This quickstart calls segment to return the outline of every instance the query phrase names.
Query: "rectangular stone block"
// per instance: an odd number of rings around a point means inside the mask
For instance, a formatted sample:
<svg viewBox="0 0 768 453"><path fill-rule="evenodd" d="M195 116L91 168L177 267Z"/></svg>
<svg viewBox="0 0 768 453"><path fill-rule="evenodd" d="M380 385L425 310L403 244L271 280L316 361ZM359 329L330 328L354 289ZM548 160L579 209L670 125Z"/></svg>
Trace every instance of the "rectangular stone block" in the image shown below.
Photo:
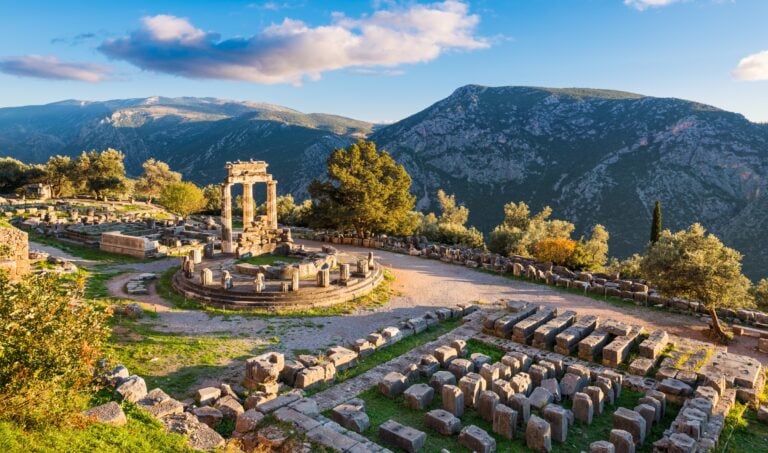
<svg viewBox="0 0 768 453"><path fill-rule="evenodd" d="M529 344L536 329L543 324L551 320L557 313L557 309L547 308L543 308L532 315L517 323L513 329L512 339L517 342L523 344Z"/></svg>
<svg viewBox="0 0 768 453"><path fill-rule="evenodd" d="M493 432L507 439L513 439L515 435L517 424L517 412L505 405L500 404L496 406L493 416Z"/></svg>
<svg viewBox="0 0 768 453"><path fill-rule="evenodd" d="M574 324L564 330L555 336L555 352L565 355L569 355L578 349L578 343L592 332L598 324L598 317L590 315L578 317Z"/></svg>
<svg viewBox="0 0 768 453"><path fill-rule="evenodd" d="M594 331L582 340L578 345L578 355L582 360L595 361L599 358L601 358L603 349L610 339L610 333Z"/></svg>
<svg viewBox="0 0 768 453"><path fill-rule="evenodd" d="M577 313L573 311L567 311L560 314L555 318L551 320L539 327L534 332L532 346L541 349L549 349L554 346L556 340L556 336L571 325L573 323Z"/></svg>
<svg viewBox="0 0 768 453"><path fill-rule="evenodd" d="M417 430L407 426L402 425L394 420L388 420L380 425L378 434L380 439L387 444L400 448L410 453L415 453L423 449L427 438L426 433Z"/></svg>
<svg viewBox="0 0 768 453"><path fill-rule="evenodd" d="M653 332L650 336L641 343L639 349L639 355L648 359L656 359L666 347L669 341L669 336L666 331L658 330Z"/></svg>

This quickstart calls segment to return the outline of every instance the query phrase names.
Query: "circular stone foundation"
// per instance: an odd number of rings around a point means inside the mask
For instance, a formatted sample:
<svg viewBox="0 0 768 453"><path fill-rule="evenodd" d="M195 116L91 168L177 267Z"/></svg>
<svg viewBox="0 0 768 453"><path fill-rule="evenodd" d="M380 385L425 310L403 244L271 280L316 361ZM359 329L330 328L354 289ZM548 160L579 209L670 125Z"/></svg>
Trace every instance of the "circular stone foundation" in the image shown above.
<svg viewBox="0 0 768 453"><path fill-rule="evenodd" d="M196 300L208 306L237 310L257 309L278 310L302 310L311 308L328 307L353 300L366 295L375 289L384 277L383 267L376 261L366 275L357 273L357 261L363 259L354 255L340 254L335 257L338 264L349 264L351 271L350 279L345 282L340 281L340 274L338 265L330 270L330 285L326 287L317 286L317 276L306 274L300 278L298 291L291 290L291 279L264 279L264 288L260 293L255 290L255 275L230 256L226 258L207 259L196 265L194 274L188 279L180 269L173 277L172 282L174 289L187 298ZM222 273L229 271L232 278L232 288L225 289L222 283ZM212 276L211 283L203 285L201 278L203 269L210 269Z"/></svg>

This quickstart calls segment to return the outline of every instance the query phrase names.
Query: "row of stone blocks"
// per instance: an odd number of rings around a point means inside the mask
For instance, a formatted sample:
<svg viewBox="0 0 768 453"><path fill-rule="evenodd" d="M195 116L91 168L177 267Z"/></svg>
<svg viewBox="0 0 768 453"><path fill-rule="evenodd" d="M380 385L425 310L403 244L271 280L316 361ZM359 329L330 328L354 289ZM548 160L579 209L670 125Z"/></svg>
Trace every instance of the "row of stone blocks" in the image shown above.
<svg viewBox="0 0 768 453"><path fill-rule="evenodd" d="M576 313L570 310L560 313L554 309L523 302L509 301L506 305L507 311L488 315L483 324L484 331L503 338L509 338L521 344L531 344L536 348L548 350L552 349L559 354L570 355L577 351L580 358L584 360L595 361L602 359L603 364L610 367L616 367L627 359L635 346L642 331L640 327L609 320L601 324L598 317L590 315L577 317ZM652 368L669 341L669 335L664 331L655 331L640 344L640 357L633 366L643 375Z"/></svg>

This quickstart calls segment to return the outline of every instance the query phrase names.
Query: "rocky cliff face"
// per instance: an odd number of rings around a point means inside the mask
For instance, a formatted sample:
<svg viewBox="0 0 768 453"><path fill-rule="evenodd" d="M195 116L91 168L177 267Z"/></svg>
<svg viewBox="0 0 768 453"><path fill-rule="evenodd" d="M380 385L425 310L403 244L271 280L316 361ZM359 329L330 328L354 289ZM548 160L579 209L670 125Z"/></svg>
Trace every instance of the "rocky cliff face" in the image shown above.
<svg viewBox="0 0 768 453"><path fill-rule="evenodd" d="M611 233L611 253L622 257L642 250L648 238L653 204L657 198L664 203L664 227L678 229L698 221L745 254L745 268L751 277L768 276L768 254L760 245L768 239L768 125L753 124L741 116L697 103L603 90L508 87L493 88L470 85L457 89L451 96L404 120L372 132L372 124L325 114L305 114L279 106L204 98L148 98L89 103L72 101L40 106L0 109L0 154L39 162L56 153L76 154L85 149L113 147L125 151L128 171L137 176L142 162L153 156L184 172L186 177L202 184L221 181L226 161L254 158L268 161L282 193L292 192L297 199L304 199L309 181L324 174L328 153L366 135L395 156L411 173L420 208L433 209L437 188L452 192L471 209L471 222L487 232L502 219L503 203L524 200L537 210L547 204L554 208L554 216L575 222L579 233L587 233L594 223L603 223Z"/></svg>
<svg viewBox="0 0 768 453"><path fill-rule="evenodd" d="M663 202L665 227L679 229L698 221L744 253L747 271L754 277L768 273L768 256L758 244L768 238L768 202L765 195L768 178L768 126L751 123L741 116L692 102L647 97L626 93L599 90L464 86L449 97L412 116L374 133L371 138L405 164L412 175L420 207L431 207L438 187L453 193L471 209L471 220L486 232L501 220L503 203L524 200L537 210L547 204L553 207L556 217L572 220L583 234L595 223L603 223L611 233L611 252L621 256L642 250L649 234L651 214L656 199Z"/></svg>

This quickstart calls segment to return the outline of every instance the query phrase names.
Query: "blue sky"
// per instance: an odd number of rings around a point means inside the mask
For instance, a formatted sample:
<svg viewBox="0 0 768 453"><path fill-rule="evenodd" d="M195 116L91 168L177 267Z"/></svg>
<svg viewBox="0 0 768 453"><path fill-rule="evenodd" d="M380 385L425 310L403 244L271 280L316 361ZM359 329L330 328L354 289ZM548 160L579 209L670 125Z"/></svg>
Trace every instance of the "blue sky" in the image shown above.
<svg viewBox="0 0 768 453"><path fill-rule="evenodd" d="M609 88L657 96L686 98L741 113L755 121L768 121L768 0L477 0L437 2L395 1L313 1L309 0L72 2L28 0L23 2L0 0L0 106L11 106L46 103L66 99L98 100L154 96L206 96L275 103L307 112L329 112L371 121L395 121L420 110L466 84Z"/></svg>

